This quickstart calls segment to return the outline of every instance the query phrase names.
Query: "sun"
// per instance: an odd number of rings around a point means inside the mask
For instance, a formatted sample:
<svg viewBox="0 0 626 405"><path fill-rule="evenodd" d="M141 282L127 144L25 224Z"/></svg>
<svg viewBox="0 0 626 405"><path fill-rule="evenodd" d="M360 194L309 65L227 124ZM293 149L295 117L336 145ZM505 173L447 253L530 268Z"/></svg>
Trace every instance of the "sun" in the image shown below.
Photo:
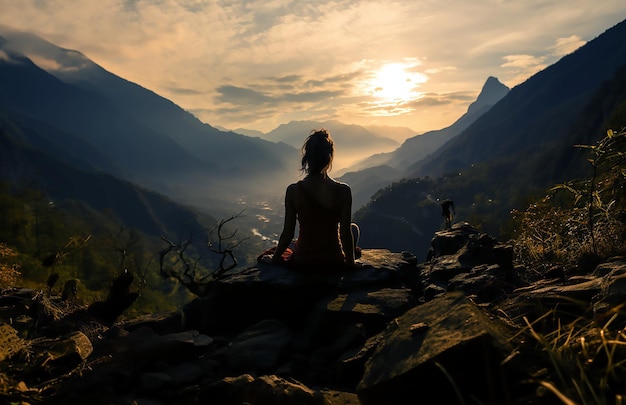
<svg viewBox="0 0 626 405"><path fill-rule="evenodd" d="M401 100L407 98L411 92L411 81L403 66L399 64L387 64L375 73L372 82L374 93L377 97L390 100L395 99Z"/></svg>
<svg viewBox="0 0 626 405"><path fill-rule="evenodd" d="M426 82L426 76L420 73L409 71L415 66L404 63L387 63L382 66L372 74L371 78L368 82L367 87L368 93L378 99L378 103L404 103L415 99L420 96L416 89L420 84Z"/></svg>

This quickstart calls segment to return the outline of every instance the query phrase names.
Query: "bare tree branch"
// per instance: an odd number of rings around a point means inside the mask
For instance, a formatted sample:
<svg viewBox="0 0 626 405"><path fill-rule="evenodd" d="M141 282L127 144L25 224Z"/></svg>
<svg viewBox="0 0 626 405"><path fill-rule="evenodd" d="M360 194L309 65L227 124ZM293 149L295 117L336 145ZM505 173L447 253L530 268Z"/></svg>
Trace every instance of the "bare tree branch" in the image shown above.
<svg viewBox="0 0 626 405"><path fill-rule="evenodd" d="M161 276L175 279L187 288L192 293L199 296L204 296L213 281L222 278L227 271L237 266L238 262L233 252L247 238L236 240L237 230L225 235L225 226L230 222L241 216L245 209L237 214L219 222L217 226L209 232L208 251L220 256L219 269L203 269L201 262L203 254L191 262L186 252L192 242L192 233L190 232L187 239L179 243L174 242L162 236L161 239L168 245L160 251L159 259ZM217 240L215 244L210 240L212 234L217 234ZM174 252L176 258L167 260Z"/></svg>

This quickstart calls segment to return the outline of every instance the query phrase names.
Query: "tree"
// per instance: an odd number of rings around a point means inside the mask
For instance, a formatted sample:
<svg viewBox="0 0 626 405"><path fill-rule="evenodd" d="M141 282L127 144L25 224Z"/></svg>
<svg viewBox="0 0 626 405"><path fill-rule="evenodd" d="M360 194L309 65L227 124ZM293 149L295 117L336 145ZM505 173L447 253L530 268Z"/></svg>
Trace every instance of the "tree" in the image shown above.
<svg viewBox="0 0 626 405"><path fill-rule="evenodd" d="M237 230L227 234L225 228L227 224L240 216L244 211L220 222L209 234L217 234L217 240L215 244L209 239L208 245L209 251L220 257L218 269L211 269L204 265L202 260L204 256L202 255L195 259L190 259L187 250L192 244L193 238L191 232L186 240L179 242L174 242L164 237L161 239L168 245L160 251L160 273L163 277L175 279L183 285L192 293L198 296L206 295L213 281L221 278L225 273L238 265L237 259L234 254L234 249L242 243L243 239L236 239Z"/></svg>

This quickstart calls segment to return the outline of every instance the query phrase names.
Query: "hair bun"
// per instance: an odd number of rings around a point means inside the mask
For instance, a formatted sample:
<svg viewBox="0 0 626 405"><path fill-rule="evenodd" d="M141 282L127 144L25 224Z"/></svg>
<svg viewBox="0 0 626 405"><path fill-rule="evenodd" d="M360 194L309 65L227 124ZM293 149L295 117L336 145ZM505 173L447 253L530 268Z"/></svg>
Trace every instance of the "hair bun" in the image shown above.
<svg viewBox="0 0 626 405"><path fill-rule="evenodd" d="M318 130L312 130L305 142L302 148L302 170L309 174L312 173L325 173L331 169L332 162L334 151L334 143L328 130L322 128Z"/></svg>
<svg viewBox="0 0 626 405"><path fill-rule="evenodd" d="M311 135L318 137L323 137L324 139L328 139L330 138L330 134L329 133L326 129L322 128L322 129L312 131Z"/></svg>

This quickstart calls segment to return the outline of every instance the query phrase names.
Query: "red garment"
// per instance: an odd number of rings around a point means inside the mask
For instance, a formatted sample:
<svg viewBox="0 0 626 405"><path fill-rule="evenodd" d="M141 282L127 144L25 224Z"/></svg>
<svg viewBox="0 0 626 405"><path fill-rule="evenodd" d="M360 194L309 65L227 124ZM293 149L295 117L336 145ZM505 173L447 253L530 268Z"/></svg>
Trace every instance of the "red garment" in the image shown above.
<svg viewBox="0 0 626 405"><path fill-rule="evenodd" d="M299 180L296 202L297 217L299 225L299 233L296 241L292 259L299 263L332 265L345 264L345 256L342 250L339 233L339 226L340 214L339 209L330 209L323 206L315 200L315 196L308 194Z"/></svg>
<svg viewBox="0 0 626 405"><path fill-rule="evenodd" d="M265 256L273 256L276 250L276 245L260 254L257 258L257 262L261 262L262 258ZM293 253L292 249L288 247L285 250L281 256L283 262L287 262L290 260Z"/></svg>

